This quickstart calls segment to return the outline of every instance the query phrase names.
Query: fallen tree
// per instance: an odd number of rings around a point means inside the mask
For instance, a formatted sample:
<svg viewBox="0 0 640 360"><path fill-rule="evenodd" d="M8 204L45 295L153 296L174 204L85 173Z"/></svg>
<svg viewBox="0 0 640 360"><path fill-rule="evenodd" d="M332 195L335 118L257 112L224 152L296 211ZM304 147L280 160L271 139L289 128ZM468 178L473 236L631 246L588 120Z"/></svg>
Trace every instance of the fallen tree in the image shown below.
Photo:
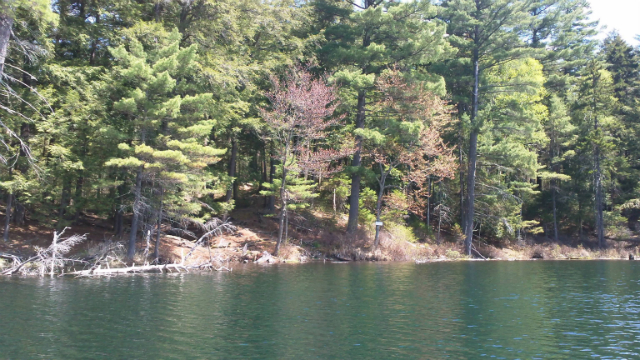
<svg viewBox="0 0 640 360"><path fill-rule="evenodd" d="M209 261L197 264L185 265L186 260L190 257L198 246L206 246L210 248L210 239L225 232L233 232L237 229L227 222L215 218L202 225L201 229L204 233L194 244L186 256L183 255L180 263L154 264L148 264L149 244L148 240L143 256L145 265L136 266L134 263L131 267L123 261L126 257L126 247L121 243L108 241L99 245L98 251L92 255L84 258L67 256L74 246L86 240L86 235L74 235L63 240L63 235L68 228L64 228L60 233L54 232L53 240L50 246L46 248L36 248L36 254L27 258L12 254L0 253L0 258L12 261L12 265L0 273L4 275L20 274L25 275L51 275L102 276L137 273L156 273L189 272L190 270L231 271L228 258L214 257L209 250ZM65 273L65 269L81 264L82 270L73 269Z"/></svg>
<svg viewBox="0 0 640 360"><path fill-rule="evenodd" d="M18 256L6 254L5 258L11 258L13 261L13 266L8 269L3 271L1 275L12 275L18 273L26 275L34 275L38 274L43 276L47 273L52 276L58 272L63 272L65 267L71 264L80 263L87 264L85 260L65 257L72 249L76 245L86 240L86 235L74 235L66 239L62 239L63 235L68 228L65 228L59 233L55 231L52 243L48 248L42 248L36 247L36 255L23 259Z"/></svg>

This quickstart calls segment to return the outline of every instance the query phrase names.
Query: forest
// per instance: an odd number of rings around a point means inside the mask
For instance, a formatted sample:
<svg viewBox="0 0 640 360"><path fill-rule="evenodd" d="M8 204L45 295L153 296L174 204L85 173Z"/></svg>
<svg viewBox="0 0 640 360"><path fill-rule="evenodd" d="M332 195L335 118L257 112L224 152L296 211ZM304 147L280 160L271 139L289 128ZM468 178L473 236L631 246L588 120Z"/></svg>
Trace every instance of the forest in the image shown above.
<svg viewBox="0 0 640 360"><path fill-rule="evenodd" d="M58 231L81 224L101 224L106 237L122 240L130 260L145 246L157 263L166 234L193 241L224 232L253 218L269 229L270 251L275 257L287 243L332 231L331 248L355 244L371 252L390 239L415 244L451 244L462 256L481 257L480 243L504 247L549 242L602 250L621 241L640 241L640 49L615 32L600 34L586 0L152 0L4 0L0 6L0 201L4 215L4 243L10 242L16 229L28 227Z"/></svg>

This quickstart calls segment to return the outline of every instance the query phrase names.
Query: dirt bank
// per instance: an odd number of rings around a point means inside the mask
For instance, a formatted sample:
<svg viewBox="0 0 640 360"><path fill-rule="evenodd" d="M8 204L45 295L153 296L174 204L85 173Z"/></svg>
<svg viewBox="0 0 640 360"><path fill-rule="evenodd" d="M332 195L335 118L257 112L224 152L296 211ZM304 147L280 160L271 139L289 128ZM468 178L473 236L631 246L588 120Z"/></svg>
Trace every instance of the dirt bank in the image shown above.
<svg viewBox="0 0 640 360"><path fill-rule="evenodd" d="M340 225L328 220L327 214L315 214L313 222L307 221L299 225L294 224L290 227L288 242L281 248L280 257L271 257L276 246L277 224L274 218L253 209L245 208L233 212L228 220L236 226L236 231L213 238L207 246L195 246L195 240L171 235L162 235L159 252L162 263L180 263L190 266L210 263L223 264L260 262L267 263L296 263L314 260L345 261L413 261L420 262L443 261L456 261L474 259L488 260L575 259L628 259L630 254L640 259L638 242L609 241L605 249L592 247L590 241L575 244L570 241L558 244L543 238L530 239L520 244L490 244L479 240L472 258L463 255L462 240L453 236L444 237L439 245L430 239L423 242L411 242L385 231L381 234L381 246L373 251L371 234L364 230L352 237L346 237ZM80 259L90 259L103 250L106 244L125 244L126 240L116 238L103 219L87 218L82 225L69 227L67 234L86 234L87 241L75 246L69 256ZM18 255L24 258L33 255L38 248L46 248L52 243L53 230L31 222L23 226L11 228L11 239L8 243L0 242L0 253ZM140 241L135 261L137 265L149 263L151 259L144 256L146 243ZM124 266L122 258L112 261L111 266ZM6 258L0 261L0 267L10 266L10 261ZM153 244L147 252L153 254Z"/></svg>

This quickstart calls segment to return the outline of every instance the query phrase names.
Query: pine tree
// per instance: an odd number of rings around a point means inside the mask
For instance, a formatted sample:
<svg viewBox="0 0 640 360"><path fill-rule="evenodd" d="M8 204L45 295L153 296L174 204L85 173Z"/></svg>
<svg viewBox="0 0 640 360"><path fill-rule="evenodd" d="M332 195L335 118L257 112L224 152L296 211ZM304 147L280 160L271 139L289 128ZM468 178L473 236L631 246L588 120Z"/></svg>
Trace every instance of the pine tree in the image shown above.
<svg viewBox="0 0 640 360"><path fill-rule="evenodd" d="M568 115L568 109L571 105L571 92L578 82L580 72L597 48L597 41L593 38L597 32L597 21L589 20L590 8L587 0L541 0L532 2L529 11L531 17L528 33L530 46L544 51L541 60L546 78L545 85L547 93L545 103L549 109L549 115L545 121L545 130L550 139L548 145L542 152L541 163L546 165L547 169L539 173L539 185L549 184L549 189L540 188L541 194L538 198L542 201L549 200L537 206L530 206L527 216L540 217L547 223L553 222L553 237L557 240L559 235L558 222L558 197L561 193L563 199L579 200L584 192L575 193L569 184L582 183L579 179L580 175L569 183L570 177L564 173L569 167L574 148L572 129L573 125L567 123L563 116ZM576 215L581 219L580 210L569 207L571 201L561 204L572 211L563 211L570 218ZM549 206L553 219L549 219Z"/></svg>
<svg viewBox="0 0 640 360"><path fill-rule="evenodd" d="M546 166L545 170L538 173L541 180L549 182L551 199L553 231L553 240L559 241L558 198L562 190L560 183L571 180L570 176L564 173L569 158L575 153L573 149L575 145L575 128L571 122L568 112L563 100L555 95L550 95L546 101L548 110L548 114L544 120L545 133L549 139L549 142L541 157L540 162ZM539 208L546 208L542 204Z"/></svg>
<svg viewBox="0 0 640 360"><path fill-rule="evenodd" d="M122 137L124 141L119 146L121 155L108 161L105 165L127 169L135 174L133 210L133 216L127 258L133 259L139 223L151 204L145 199L144 190L154 184L160 187L160 193L180 192L175 198L183 203L180 211L174 211L183 215L196 215L200 210L200 205L189 206L206 192L207 175L203 170L210 164L216 162L223 152L208 145L208 138L215 123L212 117L212 94L200 91L198 84L191 80L198 76L199 67L195 44L185 48L180 48L180 33L175 30L168 32L160 28L158 24L141 24L127 30L129 41L126 47L122 45L111 52L118 62L111 75L115 81L113 112L123 131ZM160 209L158 217L163 217ZM167 204L166 195L163 204Z"/></svg>
<svg viewBox="0 0 640 360"><path fill-rule="evenodd" d="M532 47L545 50L541 59L547 80L545 86L547 90L566 100L569 90L577 83L577 77L597 49L598 43L594 38L597 33L598 21L590 21L590 3L586 0L558 0L548 3L542 0L543 4L534 1L530 11L537 14L532 21L531 38L530 43ZM545 18L553 20L546 22Z"/></svg>
<svg viewBox="0 0 640 360"><path fill-rule="evenodd" d="M480 116L482 109L489 104L481 101L484 93L498 89L508 90L513 85L487 82L483 72L512 61L529 57L534 53L523 40L526 31L530 1L498 0L447 0L442 3L443 9L440 16L448 25L447 31L450 35L450 41L458 50L457 58L464 59L464 66L468 69L463 74L472 74L470 83L466 84L469 97L467 110L469 114L469 141L467 183L467 192L465 242L466 253L471 256L475 210L475 195L478 148L478 137L486 119Z"/></svg>
<svg viewBox="0 0 640 360"><path fill-rule="evenodd" d="M356 133L356 150L352 162L352 179L347 232L352 233L357 229L358 220L360 187L364 171L362 165L362 150L364 138L359 133L369 128L366 112L366 106L375 87L376 77L385 69L396 64L414 77L429 81L435 92L442 95L444 91L441 79L435 78L424 72L423 66L449 55L449 50L444 39L444 24L432 18L436 15L436 8L427 1L400 2L381 0L364 0L358 3L342 3L328 0L315 2L314 6L318 17L328 24L324 31L325 43L318 53L323 65L336 72L335 79L338 83L348 87L352 96L355 116L352 127Z"/></svg>
<svg viewBox="0 0 640 360"><path fill-rule="evenodd" d="M578 146L579 156L578 161L587 161L592 164L591 170L594 198L594 208L596 236L600 247L605 247L605 221L604 217L605 203L605 195L604 184L611 170L617 141L612 135L620 130L620 123L616 117L614 111L616 104L613 88L613 81L610 73L604 69L603 64L597 60L592 60L585 69L581 81L574 111L574 120L580 129L580 137Z"/></svg>
<svg viewBox="0 0 640 360"><path fill-rule="evenodd" d="M496 237L508 238L514 236L520 240L521 230L534 227L538 223L524 221L522 214L527 200L536 190L530 180L535 179L541 166L538 161L538 151L548 140L541 124L548 110L543 103L544 86L543 66L535 59L522 59L511 61L500 66L489 69L485 72L485 81L489 84L499 84L498 88L486 90L481 99L483 103L490 104L480 110L478 116L483 119L483 125L479 133L477 182L479 186L478 205L476 212L479 226L484 226L486 235L493 231Z"/></svg>
<svg viewBox="0 0 640 360"><path fill-rule="evenodd" d="M617 33L612 33L604 40L602 51L607 65L607 69L612 75L614 91L617 101L615 112L625 129L616 134L621 140L621 146L617 171L613 175L615 179L614 187L610 190L612 203L623 208L631 223L640 216L637 206L633 205L640 196L640 143L638 139L640 135L640 106L638 100L640 96L640 51L627 44Z"/></svg>
<svg viewBox="0 0 640 360"><path fill-rule="evenodd" d="M34 118L43 119L43 112L50 110L45 99L36 86L33 72L36 64L43 60L50 47L46 37L48 30L55 25L57 18L51 10L47 1L39 0L29 1L23 0L3 1L0 5L0 95L3 99L0 103L0 128L3 134L0 138L0 162L7 166L2 167L4 180L1 187L6 190L6 205L4 233L4 241L8 241L11 218L18 223L23 224L25 216L25 202L28 195L24 191L29 185L30 171L35 160L29 147L31 124Z"/></svg>

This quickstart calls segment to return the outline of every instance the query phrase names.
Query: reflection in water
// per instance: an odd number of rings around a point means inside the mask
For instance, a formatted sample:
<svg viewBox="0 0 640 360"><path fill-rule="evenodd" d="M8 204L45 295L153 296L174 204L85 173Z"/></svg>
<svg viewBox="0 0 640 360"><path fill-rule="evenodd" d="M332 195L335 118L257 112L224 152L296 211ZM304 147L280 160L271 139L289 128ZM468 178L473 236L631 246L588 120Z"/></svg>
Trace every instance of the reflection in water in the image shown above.
<svg viewBox="0 0 640 360"><path fill-rule="evenodd" d="M0 358L294 358L505 358L539 358L638 357L640 345L640 262L468 262L423 264L310 264L299 266L238 266L230 273L133 276L95 279L48 279L0 278Z"/></svg>

